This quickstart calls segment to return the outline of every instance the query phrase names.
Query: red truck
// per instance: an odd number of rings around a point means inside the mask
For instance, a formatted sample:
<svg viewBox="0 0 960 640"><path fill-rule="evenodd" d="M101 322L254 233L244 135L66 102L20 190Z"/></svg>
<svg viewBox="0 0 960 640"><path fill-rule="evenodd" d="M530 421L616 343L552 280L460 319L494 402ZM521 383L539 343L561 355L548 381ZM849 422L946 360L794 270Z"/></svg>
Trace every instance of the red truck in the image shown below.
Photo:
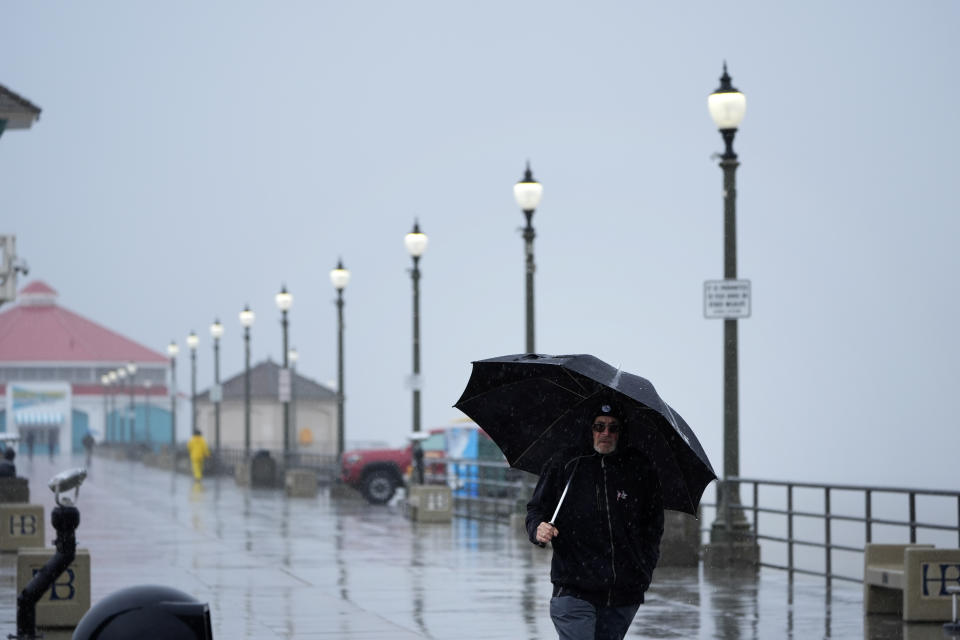
<svg viewBox="0 0 960 640"><path fill-rule="evenodd" d="M372 504L385 504L392 498L399 487L403 486L413 464L412 453L412 445L397 449L357 449L344 452L341 459L341 482L355 488ZM424 454L425 475L443 475L443 463L430 463L430 459L444 456L445 448L444 429L432 429L430 434L422 443Z"/></svg>

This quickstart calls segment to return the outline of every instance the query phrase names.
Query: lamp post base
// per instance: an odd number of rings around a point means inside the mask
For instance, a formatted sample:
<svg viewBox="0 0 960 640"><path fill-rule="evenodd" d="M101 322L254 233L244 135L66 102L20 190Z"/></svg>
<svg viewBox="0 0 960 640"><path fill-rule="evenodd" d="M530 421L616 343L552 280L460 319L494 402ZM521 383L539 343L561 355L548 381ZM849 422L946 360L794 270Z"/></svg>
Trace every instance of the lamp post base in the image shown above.
<svg viewBox="0 0 960 640"><path fill-rule="evenodd" d="M758 568L760 560L760 550L759 545L749 523L745 521L735 522L728 524L718 519L712 526L710 536L710 542L703 547L703 562L705 568Z"/></svg>

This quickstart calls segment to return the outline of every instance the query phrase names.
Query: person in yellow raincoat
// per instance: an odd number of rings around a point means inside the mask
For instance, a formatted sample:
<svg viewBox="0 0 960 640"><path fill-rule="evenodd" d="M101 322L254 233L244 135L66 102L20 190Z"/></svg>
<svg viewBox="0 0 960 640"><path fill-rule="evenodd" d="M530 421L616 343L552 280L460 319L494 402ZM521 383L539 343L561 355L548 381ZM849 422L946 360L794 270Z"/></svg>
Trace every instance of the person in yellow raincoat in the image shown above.
<svg viewBox="0 0 960 640"><path fill-rule="evenodd" d="M199 430L194 430L193 435L187 444L188 451L194 476L196 480L201 480L203 476L203 464L205 459L211 456L207 443Z"/></svg>

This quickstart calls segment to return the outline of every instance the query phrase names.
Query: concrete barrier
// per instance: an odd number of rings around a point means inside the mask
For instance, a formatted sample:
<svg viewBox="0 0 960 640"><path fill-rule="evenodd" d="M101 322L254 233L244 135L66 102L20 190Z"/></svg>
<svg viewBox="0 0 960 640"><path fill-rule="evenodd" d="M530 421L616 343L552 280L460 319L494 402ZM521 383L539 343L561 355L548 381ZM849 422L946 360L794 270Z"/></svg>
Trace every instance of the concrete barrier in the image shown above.
<svg viewBox="0 0 960 640"><path fill-rule="evenodd" d="M318 492L318 481L316 472L308 469L291 469L286 471L284 484L286 495L292 497L315 497Z"/></svg>
<svg viewBox="0 0 960 640"><path fill-rule="evenodd" d="M452 518L452 512L453 502L451 488L445 485L411 485L408 489L407 496L404 502L404 511L406 516L415 522L450 522Z"/></svg>
<svg viewBox="0 0 960 640"><path fill-rule="evenodd" d="M864 610L866 614L881 613L901 613L904 621L947 621L952 619L952 598L946 587L960 584L960 549L948 549L936 548L931 545L907 545L867 544L864 553Z"/></svg>
<svg viewBox="0 0 960 640"><path fill-rule="evenodd" d="M36 605L36 623L39 628L73 628L90 608L91 600L90 559L89 550L77 548L74 560L52 586L42 596ZM48 548L23 548L18 551L16 581L18 594L24 589L33 577L53 556L56 551Z"/></svg>
<svg viewBox="0 0 960 640"><path fill-rule="evenodd" d="M0 551L9 552L28 547L43 547L45 543L45 533L44 510L42 505L18 503L0 503Z"/></svg>

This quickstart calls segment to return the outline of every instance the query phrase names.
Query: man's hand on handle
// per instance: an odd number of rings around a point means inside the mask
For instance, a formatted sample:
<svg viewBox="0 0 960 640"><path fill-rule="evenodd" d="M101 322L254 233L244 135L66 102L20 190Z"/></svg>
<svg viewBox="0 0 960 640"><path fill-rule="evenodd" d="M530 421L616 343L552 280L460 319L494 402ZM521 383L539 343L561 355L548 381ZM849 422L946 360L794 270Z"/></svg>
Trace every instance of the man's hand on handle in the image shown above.
<svg viewBox="0 0 960 640"><path fill-rule="evenodd" d="M559 535L559 532L557 528L551 524L546 522L542 522L537 526L536 537L537 542L543 545L550 541L555 537Z"/></svg>

